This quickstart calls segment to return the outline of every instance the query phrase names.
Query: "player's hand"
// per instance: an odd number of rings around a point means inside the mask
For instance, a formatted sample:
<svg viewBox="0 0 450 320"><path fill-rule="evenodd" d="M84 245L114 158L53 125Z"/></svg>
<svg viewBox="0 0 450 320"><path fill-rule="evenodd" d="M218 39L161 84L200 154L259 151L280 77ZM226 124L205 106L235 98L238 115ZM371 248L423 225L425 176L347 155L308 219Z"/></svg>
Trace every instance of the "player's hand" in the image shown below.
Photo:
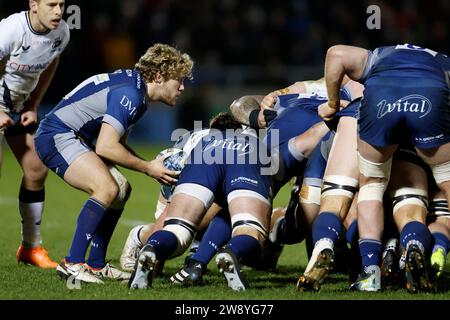
<svg viewBox="0 0 450 320"><path fill-rule="evenodd" d="M339 110L339 108L335 108L334 106L330 106L328 102L325 102L318 107L318 112L319 116L323 118L325 121L329 121L333 119L335 115Z"/></svg>
<svg viewBox="0 0 450 320"><path fill-rule="evenodd" d="M275 104L277 99L277 95L273 92L271 92L264 97L260 104L262 110L263 109L272 109Z"/></svg>
<svg viewBox="0 0 450 320"><path fill-rule="evenodd" d="M37 112L33 110L29 110L31 111L26 111L21 114L21 122L19 123L25 127L32 124L37 123Z"/></svg>
<svg viewBox="0 0 450 320"><path fill-rule="evenodd" d="M164 161L166 157L161 157L154 160L148 162L147 174L156 180L160 183L171 185L172 185L176 184L178 180L176 179L180 173L180 172L170 170L164 167L163 162Z"/></svg>
<svg viewBox="0 0 450 320"><path fill-rule="evenodd" d="M13 125L14 123L12 119L4 112L0 111L0 130L8 127Z"/></svg>
<svg viewBox="0 0 450 320"><path fill-rule="evenodd" d="M258 122L259 128L266 128L270 122L271 121L276 118L277 114L277 113L275 110L271 109L261 109L258 115Z"/></svg>

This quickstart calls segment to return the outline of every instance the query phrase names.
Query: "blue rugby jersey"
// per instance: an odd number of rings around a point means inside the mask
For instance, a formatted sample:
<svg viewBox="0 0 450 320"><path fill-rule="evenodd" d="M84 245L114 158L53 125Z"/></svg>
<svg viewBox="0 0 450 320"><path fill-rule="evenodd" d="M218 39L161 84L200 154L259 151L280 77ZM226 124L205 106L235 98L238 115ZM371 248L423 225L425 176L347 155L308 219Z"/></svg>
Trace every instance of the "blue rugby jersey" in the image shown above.
<svg viewBox="0 0 450 320"><path fill-rule="evenodd" d="M306 94L294 94L280 95L274 108L277 112L277 117L268 124L268 136L265 140L267 143L269 148L275 147L277 145L272 145L270 137L272 130L277 129L279 130L279 144L286 142L290 139L303 133L315 124L321 122L323 119L318 115L317 111L319 106L327 101L328 99L325 92L324 93ZM342 100L353 101L350 92L344 88L340 90L340 96Z"/></svg>
<svg viewBox="0 0 450 320"><path fill-rule="evenodd" d="M368 60L361 78L357 81L364 83L370 79L377 78L380 76L387 77L405 77L403 78L418 77L423 78L423 81L437 81L446 83L449 87L450 67L450 60L447 56L427 48L423 48L409 44L403 44L405 45L387 46L381 47L369 52Z"/></svg>
<svg viewBox="0 0 450 320"><path fill-rule="evenodd" d="M63 99L45 118L41 123L37 132L44 130L51 130L58 133L72 131L86 142L92 144L98 135L103 122L110 124L118 133L121 137L133 125L141 118L147 109L146 94L147 86L137 70L122 69L112 73L107 73L95 75L84 81L68 94Z"/></svg>

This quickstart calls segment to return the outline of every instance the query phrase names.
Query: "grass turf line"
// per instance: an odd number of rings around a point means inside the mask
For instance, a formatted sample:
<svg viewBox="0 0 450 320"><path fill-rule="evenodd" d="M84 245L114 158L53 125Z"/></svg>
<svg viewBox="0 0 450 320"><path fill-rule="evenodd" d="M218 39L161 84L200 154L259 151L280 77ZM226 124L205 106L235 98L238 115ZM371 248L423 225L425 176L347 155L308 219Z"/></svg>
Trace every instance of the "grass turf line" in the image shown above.
<svg viewBox="0 0 450 320"><path fill-rule="evenodd" d="M220 275L213 261L208 267L209 271L205 277L207 286L188 288L169 285L169 277L181 267L184 260L184 256L168 261L164 270L164 277L155 279L152 289L141 291L129 291L126 285L108 280L104 285L91 285L83 284L81 290L68 290L65 282L59 279L53 270L43 270L16 263L15 256L20 240L20 217L17 207L17 198L21 176L21 171L9 148L5 146L3 167L0 182L0 208L2 229L0 233L0 299L177 299L184 300L207 299L223 300L228 299L286 300L307 299L340 299L344 300L369 299L448 299L448 289L450 285L448 277L444 279L442 285L444 291L440 293L411 295L404 290L389 291L374 293L348 292L346 275L331 274L319 293L301 293L296 291L295 284L299 275L304 269L307 262L304 244L286 246L279 261L279 269L275 274L245 268L245 274L252 288L244 292L234 292L226 286L225 279ZM86 194L71 188L50 171L46 186L46 201L42 227L43 244L49 251L52 258L58 261L66 255L71 242L79 210L87 198ZM130 229L130 224L140 221L153 221L153 216L160 185L145 175L122 169L133 187L133 192L110 243L107 257L113 264L118 265L122 247ZM287 205L290 186L286 186L275 200L274 206ZM152 159L160 149L139 148L139 153L147 159Z"/></svg>

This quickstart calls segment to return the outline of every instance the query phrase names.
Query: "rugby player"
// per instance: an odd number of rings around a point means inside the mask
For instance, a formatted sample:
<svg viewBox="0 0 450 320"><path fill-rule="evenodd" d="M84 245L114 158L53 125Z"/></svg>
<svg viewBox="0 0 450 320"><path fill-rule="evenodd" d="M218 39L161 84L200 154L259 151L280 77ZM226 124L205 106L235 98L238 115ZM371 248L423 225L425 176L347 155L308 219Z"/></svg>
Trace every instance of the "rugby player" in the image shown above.
<svg viewBox="0 0 450 320"><path fill-rule="evenodd" d="M312 151L321 140L328 141L328 128L320 119L317 114L317 107L326 101L325 88L321 86L321 80L313 81L297 82L288 88L272 92L264 97L258 96L245 96L234 101L230 107L234 115L240 122L256 128L268 127L267 135L264 139L269 150L278 158L279 170L271 177L274 188L274 195L288 181L297 175L301 175L305 169L305 164ZM198 276L199 265L204 269L218 249L214 251L211 244L217 245L222 234L227 232L224 222L209 226L199 246L199 252L192 255L184 267L171 278L174 283L199 283ZM260 269L269 269L274 267L282 248L278 247L281 242L278 230L280 225L296 212L286 215L284 210L274 210L271 219L271 241L265 242L263 260L253 261L247 265ZM289 243L296 243L301 241L308 232L300 229L310 229L310 225L304 223L300 226L290 227ZM351 100L350 94L361 95L353 88L349 89L345 88L342 92L344 98ZM311 191L311 196L307 196L304 202L307 206L312 202L313 194ZM305 220L312 221L317 213L316 211L313 216ZM296 217L285 224L286 225L296 221ZM272 142L272 135L278 135L276 139ZM298 199L298 191L293 197ZM269 104L276 100L275 106Z"/></svg>
<svg viewBox="0 0 450 320"><path fill-rule="evenodd" d="M267 163L262 160L261 149L257 136L250 131L242 130L212 131L201 139L190 155L188 162L182 171L169 206L163 229L152 234L139 254L133 274L129 282L129 287L133 289L144 289L151 286L154 267L157 260L171 258L181 255L190 244L205 213L214 201L222 207L228 207L233 231L231 240L219 251L216 261L228 284L234 290L244 290L248 287L240 271L240 263L256 259L260 256L262 244L266 239L270 216L272 195L269 176L263 169L271 165L270 156L264 159ZM235 122L234 126L230 123L229 129L240 129L242 124Z"/></svg>
<svg viewBox="0 0 450 320"><path fill-rule="evenodd" d="M46 249L42 246L41 231L41 225L44 207L45 191L44 183L47 176L47 168L42 164L35 151L34 136L37 126L37 109L55 74L61 54L69 42L70 35L68 26L62 19L65 4L65 0L29 0L29 10L13 14L0 21L0 88L0 171L2 164L2 141L4 136L23 172L18 199L19 211L22 218L22 240L16 255L17 261L43 268L56 268L58 264L49 257Z"/></svg>
<svg viewBox="0 0 450 320"><path fill-rule="evenodd" d="M341 108L339 93L340 84L345 75L365 85L364 98L361 103L358 125L359 177L360 191L358 199L358 226L360 238L359 242L364 272L363 276L379 278L383 227L383 196L390 178L393 154L400 143L412 143L420 157L431 167L435 180L448 199L450 195L450 131L449 122L450 112L448 106L449 90L448 73L450 69L450 61L447 57L432 50L408 44L376 48L373 52L363 48L339 45L331 47L327 53L325 65L325 77L329 99L327 104L319 107L319 114L325 119L331 119ZM412 275L415 283L419 283L426 273L424 248L412 239L406 245L406 268L415 271ZM402 232L414 234L425 240L428 230L423 223L408 223Z"/></svg>
<svg viewBox="0 0 450 320"><path fill-rule="evenodd" d="M36 150L43 163L71 186L88 193L90 197L86 202L80 212L69 253L57 267L57 273L63 277L71 276L83 282L103 283L102 278L127 279L130 275L105 262L107 247L131 190L130 184L114 165L118 165L146 174L160 182L173 185L176 181L176 172L165 168L162 164L164 158L148 161L142 159L127 145L126 140L129 129L146 113L149 103L158 101L173 107L184 90L184 78L191 78L193 63L190 56L164 44L155 44L141 57L133 69L120 69L113 73L106 73L93 76L84 81L68 94L61 101L45 118L40 124L35 138ZM90 244L91 248L87 262L84 257Z"/></svg>

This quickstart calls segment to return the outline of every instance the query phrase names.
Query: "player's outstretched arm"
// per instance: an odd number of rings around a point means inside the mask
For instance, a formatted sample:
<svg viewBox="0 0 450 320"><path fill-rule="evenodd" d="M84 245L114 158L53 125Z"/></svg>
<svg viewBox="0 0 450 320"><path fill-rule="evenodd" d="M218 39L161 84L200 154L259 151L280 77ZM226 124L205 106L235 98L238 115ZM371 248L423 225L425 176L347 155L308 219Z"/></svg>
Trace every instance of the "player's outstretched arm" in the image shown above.
<svg viewBox="0 0 450 320"><path fill-rule="evenodd" d="M362 48L342 45L337 45L328 49L325 62L325 78L328 96L328 102L327 107L322 109L321 117L332 118L337 111L341 108L340 99L340 91L344 78L346 75L351 79L356 80L360 78L366 65L368 57L368 50Z"/></svg>
<svg viewBox="0 0 450 320"><path fill-rule="evenodd" d="M110 125L106 123L103 123L96 144L96 153L101 157L126 168L144 173L150 176L161 183L169 184L173 184L177 181L174 177L178 174L176 172L166 169L163 165L164 158L157 159L152 161L146 161L135 155L135 153L128 150L129 146L125 147L121 142L121 137L117 131Z"/></svg>
<svg viewBox="0 0 450 320"><path fill-rule="evenodd" d="M261 108L266 109L273 108L279 95L289 94L312 93L319 91L325 91L326 89L325 80L322 76L322 78L315 80L298 81L289 86L285 88L276 90L266 95L263 99L261 103Z"/></svg>

